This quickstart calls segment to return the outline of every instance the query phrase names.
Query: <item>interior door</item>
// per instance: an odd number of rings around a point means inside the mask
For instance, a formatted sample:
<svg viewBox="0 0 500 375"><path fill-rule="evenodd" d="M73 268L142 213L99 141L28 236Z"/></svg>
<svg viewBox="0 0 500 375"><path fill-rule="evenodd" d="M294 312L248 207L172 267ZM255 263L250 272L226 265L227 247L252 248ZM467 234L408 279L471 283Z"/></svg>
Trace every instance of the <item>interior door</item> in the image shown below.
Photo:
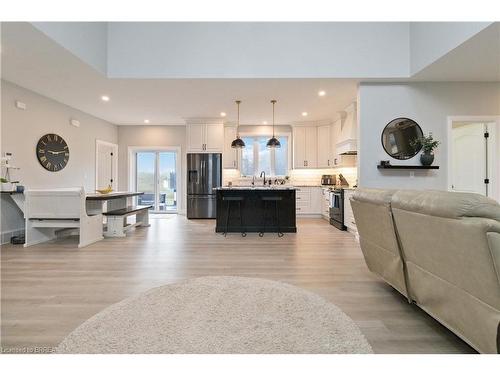
<svg viewBox="0 0 500 375"><path fill-rule="evenodd" d="M103 189L111 185L112 189L117 191L117 159L118 145L98 140L96 143L96 172L95 189Z"/></svg>
<svg viewBox="0 0 500 375"><path fill-rule="evenodd" d="M452 153L451 160L452 164L451 169L452 174L451 183L451 190L461 192L466 192L477 193L487 195L487 184L485 184L485 179L487 175L487 166L486 143L484 135L487 129L487 125L483 123L458 123L453 125L452 130Z"/></svg>

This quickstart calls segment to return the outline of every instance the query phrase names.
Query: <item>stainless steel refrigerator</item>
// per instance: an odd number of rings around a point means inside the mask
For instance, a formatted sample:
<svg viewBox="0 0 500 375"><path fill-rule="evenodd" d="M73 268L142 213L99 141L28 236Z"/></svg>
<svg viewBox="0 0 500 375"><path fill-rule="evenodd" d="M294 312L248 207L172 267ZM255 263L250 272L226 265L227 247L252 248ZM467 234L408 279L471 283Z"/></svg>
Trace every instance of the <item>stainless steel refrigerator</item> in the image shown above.
<svg viewBox="0 0 500 375"><path fill-rule="evenodd" d="M188 219L201 218L216 218L216 193L213 188L222 186L222 155L218 153L216 154L187 154L187 215Z"/></svg>

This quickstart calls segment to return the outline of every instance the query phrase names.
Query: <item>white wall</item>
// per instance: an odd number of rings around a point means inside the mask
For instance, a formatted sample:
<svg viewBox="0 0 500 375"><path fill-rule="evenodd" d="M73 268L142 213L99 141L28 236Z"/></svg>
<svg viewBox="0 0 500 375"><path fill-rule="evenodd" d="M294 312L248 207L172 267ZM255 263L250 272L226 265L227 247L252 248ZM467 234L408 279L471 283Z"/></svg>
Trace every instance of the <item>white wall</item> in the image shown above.
<svg viewBox="0 0 500 375"><path fill-rule="evenodd" d="M92 192L95 188L95 147L96 139L117 143L118 137L117 127L109 123L10 83L2 80L1 85L1 152L13 152L13 165L21 168L17 171L13 171L12 176L13 180L19 180L22 185L33 188L82 186L87 190ZM44 169L39 163L36 156L36 145L40 137L48 133L55 133L63 137L69 146L70 154L69 161L66 167L58 172L50 172ZM8 197L2 197L2 210L1 214L2 232L20 229L24 225L16 207L11 204ZM15 107L16 99L26 104L26 110L20 110ZM81 124L79 128L72 126L69 121L73 118L79 120Z"/></svg>
<svg viewBox="0 0 500 375"><path fill-rule="evenodd" d="M181 174L177 177L181 184L181 196L178 209L180 213L186 211L186 163L187 159L186 154L186 126L149 126L139 125L137 126L122 126L118 127L119 161L118 171L119 187L120 190L133 190L134 187L128 187L129 177L129 155L128 148L133 146L150 147L165 147L170 146L177 147L181 147Z"/></svg>
<svg viewBox="0 0 500 375"><path fill-rule="evenodd" d="M359 186L366 187L416 189L447 189L447 159L448 143L447 138L448 116L496 116L500 114L500 85L496 83L458 83L376 84L361 83L358 95L359 147ZM410 177L410 171L379 171L376 167L380 160L391 160L392 164L420 165L419 155L405 161L393 159L385 153L381 143L381 134L386 124L396 117L407 117L415 120L421 127L424 133L432 132L435 139L442 142L436 153L434 164L440 166L440 170L414 171L415 177Z"/></svg>
<svg viewBox="0 0 500 375"><path fill-rule="evenodd" d="M418 72L467 40L488 26L493 22L412 22L410 25L410 71L412 75Z"/></svg>
<svg viewBox="0 0 500 375"><path fill-rule="evenodd" d="M107 71L107 36L108 22L34 22L33 25L72 53L105 75Z"/></svg>
<svg viewBox="0 0 500 375"><path fill-rule="evenodd" d="M409 24L405 22L356 23L352 22L316 23L307 22L297 23L262 22L252 23L245 22L207 23L151 23L139 22L135 23L115 22L108 25L108 76L114 78L124 77L137 78L195 78L228 77L242 78L255 77L268 78L297 77L350 77L406 77L409 72Z"/></svg>

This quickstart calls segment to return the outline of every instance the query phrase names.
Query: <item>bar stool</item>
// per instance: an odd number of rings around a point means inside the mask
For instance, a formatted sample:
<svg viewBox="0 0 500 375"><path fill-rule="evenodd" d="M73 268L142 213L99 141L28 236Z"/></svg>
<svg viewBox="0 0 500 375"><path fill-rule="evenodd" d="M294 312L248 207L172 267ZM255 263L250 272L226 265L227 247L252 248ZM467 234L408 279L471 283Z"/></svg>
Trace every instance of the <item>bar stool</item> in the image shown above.
<svg viewBox="0 0 500 375"><path fill-rule="evenodd" d="M274 202L274 216L277 227L278 231L278 236L283 238L284 234L280 231L279 210L279 203L283 198L280 196L263 196L262 198L264 211L264 215L262 228L259 234L260 238L264 236L264 232L266 225L269 209L273 207L267 207ZM271 214L271 218L273 218L273 215ZM273 222L274 225L274 219Z"/></svg>
<svg viewBox="0 0 500 375"><path fill-rule="evenodd" d="M231 205L233 202L238 203L238 211L240 222L240 227L242 228L242 232L241 233L242 237L246 237L246 233L243 229L243 221L242 217L241 204L245 197L241 196L223 196L222 200L227 202L226 219L224 235L226 237L228 229L229 222L231 209Z"/></svg>

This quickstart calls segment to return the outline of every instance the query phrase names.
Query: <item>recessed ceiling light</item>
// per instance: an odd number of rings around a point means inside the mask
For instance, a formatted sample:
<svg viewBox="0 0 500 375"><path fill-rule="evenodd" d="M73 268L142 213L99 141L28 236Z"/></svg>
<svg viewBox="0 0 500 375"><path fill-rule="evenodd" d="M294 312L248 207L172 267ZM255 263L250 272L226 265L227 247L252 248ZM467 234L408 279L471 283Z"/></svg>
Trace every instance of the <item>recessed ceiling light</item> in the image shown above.
<svg viewBox="0 0 500 375"><path fill-rule="evenodd" d="M101 96L101 100L107 102L110 100L110 97L106 95L102 95L104 96Z"/></svg>
<svg viewBox="0 0 500 375"><path fill-rule="evenodd" d="M149 124L150 122L150 120L149 119L145 119L144 122L144 123Z"/></svg>
<svg viewBox="0 0 500 375"><path fill-rule="evenodd" d="M324 90L320 90L318 93L318 97L319 95L321 97L326 95L326 92Z"/></svg>
<svg viewBox="0 0 500 375"><path fill-rule="evenodd" d="M302 116L304 117L308 116L308 112L302 112Z"/></svg>
<svg viewBox="0 0 500 375"><path fill-rule="evenodd" d="M224 112L220 112L220 116L222 117L226 117L226 113Z"/></svg>
<svg viewBox="0 0 500 375"><path fill-rule="evenodd" d="M267 121L263 121L262 123L263 125L267 125L268 124Z"/></svg>

